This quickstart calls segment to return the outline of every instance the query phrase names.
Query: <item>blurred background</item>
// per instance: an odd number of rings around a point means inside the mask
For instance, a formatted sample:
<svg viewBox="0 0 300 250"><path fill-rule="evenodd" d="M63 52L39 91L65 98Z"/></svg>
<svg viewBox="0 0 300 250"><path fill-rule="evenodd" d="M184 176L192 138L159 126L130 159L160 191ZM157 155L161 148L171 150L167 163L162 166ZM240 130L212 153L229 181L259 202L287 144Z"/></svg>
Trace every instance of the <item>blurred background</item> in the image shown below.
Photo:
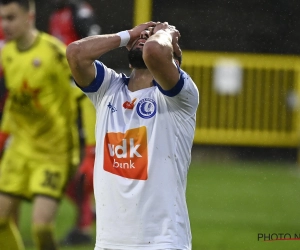
<svg viewBox="0 0 300 250"><path fill-rule="evenodd" d="M200 96L200 103L197 113L197 125L192 155L193 157L188 178L187 197L192 229L194 250L271 249L300 249L300 241L294 240L267 242L268 236L273 235L271 239L278 239L280 234L290 234L294 238L300 234L300 223L297 219L300 213L300 187L298 154L300 125L299 106L300 82L300 32L298 34L300 6L299 0L232 0L228 1L214 0L170 0L166 1L152 0L129 0L125 1L113 0L91 0L87 1L93 6L102 33L115 33L146 21L167 21L178 28L182 36L180 43L183 53L183 61L182 68L190 74L199 88ZM126 48L121 48L104 55L101 59L107 66L119 71L129 72ZM37 27L46 32L51 6L47 1L37 0ZM58 223L58 235L63 235L72 223L68 219L73 209L65 200L60 211ZM25 206L22 227L24 236L28 235L26 212L29 207ZM92 249L91 246L77 249ZM262 233L265 238L258 238Z"/></svg>
<svg viewBox="0 0 300 250"><path fill-rule="evenodd" d="M101 27L101 33L111 33L130 28L134 25L150 20L158 21L167 21L177 27L182 35L180 43L183 53L183 69L189 73L197 84L201 93L201 104L199 108L195 142L198 144L228 146L265 146L269 148L285 147L294 161L297 155L298 135L298 85L299 47L300 35L297 31L300 24L298 13L300 9L299 1L293 0L286 1L280 0L241 1L201 0L170 0L166 1L150 0L129 0L124 3L116 0L88 0L94 9L98 23ZM124 47L104 55L101 59L105 64L117 70L128 72L127 52ZM51 4L45 1L37 0L37 27L41 30L47 31Z"/></svg>

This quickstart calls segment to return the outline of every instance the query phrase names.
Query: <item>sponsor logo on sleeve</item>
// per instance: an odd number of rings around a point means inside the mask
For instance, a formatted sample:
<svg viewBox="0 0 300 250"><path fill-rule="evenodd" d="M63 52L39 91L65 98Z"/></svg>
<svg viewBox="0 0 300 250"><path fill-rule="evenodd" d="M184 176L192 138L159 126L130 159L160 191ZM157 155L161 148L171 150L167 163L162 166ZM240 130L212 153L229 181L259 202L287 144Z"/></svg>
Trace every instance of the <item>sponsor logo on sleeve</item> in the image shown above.
<svg viewBox="0 0 300 250"><path fill-rule="evenodd" d="M128 130L124 133L107 133L105 137L104 154L104 170L113 174L115 174L129 179L146 180L148 179L148 159L147 138L147 134L146 127L141 127Z"/></svg>
<svg viewBox="0 0 300 250"><path fill-rule="evenodd" d="M145 98L141 100L140 100L137 105L137 109L136 109L139 116L145 119L148 119L152 117L156 114L156 102L153 100L149 98Z"/></svg>

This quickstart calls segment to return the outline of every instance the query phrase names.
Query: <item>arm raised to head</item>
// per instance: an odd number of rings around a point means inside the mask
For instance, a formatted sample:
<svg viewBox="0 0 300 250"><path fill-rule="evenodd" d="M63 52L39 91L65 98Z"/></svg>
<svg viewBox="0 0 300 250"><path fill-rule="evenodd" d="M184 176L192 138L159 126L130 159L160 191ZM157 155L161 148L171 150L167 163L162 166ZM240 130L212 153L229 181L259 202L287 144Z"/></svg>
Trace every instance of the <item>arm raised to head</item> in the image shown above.
<svg viewBox="0 0 300 250"><path fill-rule="evenodd" d="M81 87L88 87L95 77L95 72L94 61L104 54L123 45L121 39L120 35L116 34L97 35L84 38L76 41L68 45L66 53L69 65L73 76L77 84ZM146 22L148 23L141 24L128 31L130 37L127 46L129 46L139 37L141 32L149 27L150 27L156 24L153 22Z"/></svg>
<svg viewBox="0 0 300 250"><path fill-rule="evenodd" d="M74 42L68 45L66 52L67 59L73 76L77 84L81 87L86 87L94 80L95 76L95 72L94 61L102 55L107 52L120 46L120 37L116 34L110 34L108 35L101 35L91 36Z"/></svg>
<svg viewBox="0 0 300 250"><path fill-rule="evenodd" d="M179 79L179 75L178 66L175 61L179 64L179 61L175 58L181 58L181 52L180 48L178 44L178 40L180 37L180 33L174 26L170 26L167 22L163 23L158 23L153 30L153 33L146 42L143 49L143 57L145 64L161 87L165 90L169 90L175 86Z"/></svg>

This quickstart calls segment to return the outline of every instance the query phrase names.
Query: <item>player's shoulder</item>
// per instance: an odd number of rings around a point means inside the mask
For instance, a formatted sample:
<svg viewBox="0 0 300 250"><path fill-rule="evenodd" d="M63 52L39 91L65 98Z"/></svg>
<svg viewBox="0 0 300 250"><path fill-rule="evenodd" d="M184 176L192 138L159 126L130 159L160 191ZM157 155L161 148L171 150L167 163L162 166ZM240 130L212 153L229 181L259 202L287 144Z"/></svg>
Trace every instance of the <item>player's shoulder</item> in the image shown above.
<svg viewBox="0 0 300 250"><path fill-rule="evenodd" d="M64 50L66 49L66 45L57 38L47 33L41 32L40 33L40 39L43 44L51 49L55 49Z"/></svg>
<svg viewBox="0 0 300 250"><path fill-rule="evenodd" d="M8 41L10 42L6 42L1 49L1 63L3 67L5 67L7 63L11 63L12 62L12 58L19 55L19 51L17 50L17 46L15 42L13 41Z"/></svg>
<svg viewBox="0 0 300 250"><path fill-rule="evenodd" d="M197 90L197 87L194 81L190 75L185 71L182 69L180 69L180 79L182 79L186 85L187 83L188 85L189 86L193 88L196 88Z"/></svg>
<svg viewBox="0 0 300 250"><path fill-rule="evenodd" d="M65 58L66 49L66 45L60 41L60 40L53 36L49 34L45 33L41 33L40 36L40 42L42 43L43 53L48 53L49 56L52 56L59 59Z"/></svg>
<svg viewBox="0 0 300 250"><path fill-rule="evenodd" d="M16 46L16 45L15 41L8 41L7 43L6 41L1 50L2 55L3 53L7 53L7 50L9 54L9 51L15 50Z"/></svg>

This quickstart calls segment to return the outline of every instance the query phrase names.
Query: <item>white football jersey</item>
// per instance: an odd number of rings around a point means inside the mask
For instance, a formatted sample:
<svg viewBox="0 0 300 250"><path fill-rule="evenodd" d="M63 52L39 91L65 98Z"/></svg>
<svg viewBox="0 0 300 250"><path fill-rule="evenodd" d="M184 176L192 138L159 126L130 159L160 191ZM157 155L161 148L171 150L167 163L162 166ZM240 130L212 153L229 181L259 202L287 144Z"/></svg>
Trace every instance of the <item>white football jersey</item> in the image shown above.
<svg viewBox="0 0 300 250"><path fill-rule="evenodd" d="M151 250L164 249L174 249L191 250L191 234L185 195L187 174L191 158L191 149L194 136L196 111L199 101L199 96L197 88L190 76L180 69L180 79L173 89L165 91L153 80L154 86L132 92L128 89L129 78L122 74L118 74L113 70L108 68L99 61L95 61L96 77L89 87L82 89L92 101L96 109L97 118L96 127L96 156L94 172L94 188L96 203L96 245L95 250L103 248L128 250L137 249L147 249Z"/></svg>

